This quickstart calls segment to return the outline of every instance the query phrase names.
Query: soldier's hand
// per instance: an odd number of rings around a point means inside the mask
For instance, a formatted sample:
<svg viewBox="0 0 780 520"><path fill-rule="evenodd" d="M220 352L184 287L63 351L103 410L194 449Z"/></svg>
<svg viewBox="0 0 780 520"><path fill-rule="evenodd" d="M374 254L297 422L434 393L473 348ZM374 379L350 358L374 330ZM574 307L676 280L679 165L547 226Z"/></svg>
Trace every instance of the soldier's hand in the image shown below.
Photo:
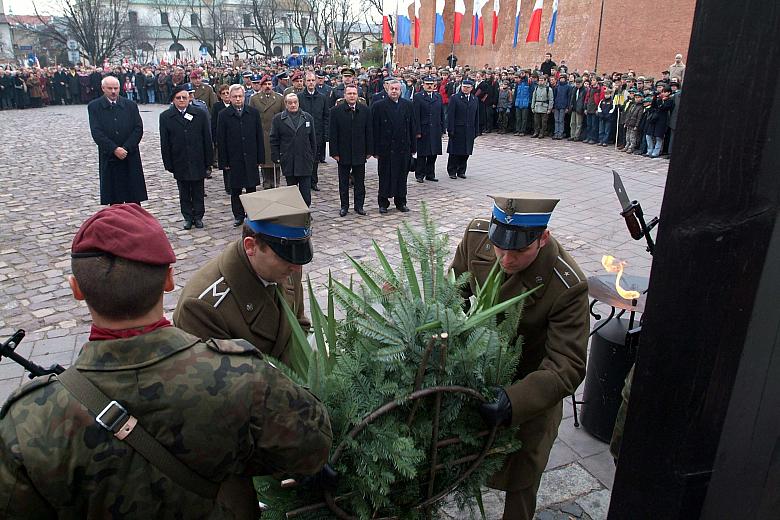
<svg viewBox="0 0 780 520"><path fill-rule="evenodd" d="M511 424L512 418L512 407L511 402L506 392L503 388L495 388L496 399L494 402L482 403L479 407L479 412L488 427L501 426L507 426Z"/></svg>

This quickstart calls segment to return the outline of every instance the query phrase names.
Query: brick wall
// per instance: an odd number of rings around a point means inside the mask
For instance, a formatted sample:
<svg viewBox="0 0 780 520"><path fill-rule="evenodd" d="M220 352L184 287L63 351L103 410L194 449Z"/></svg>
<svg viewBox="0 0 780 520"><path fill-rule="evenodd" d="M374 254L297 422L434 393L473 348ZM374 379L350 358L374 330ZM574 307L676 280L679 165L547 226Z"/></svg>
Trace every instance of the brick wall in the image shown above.
<svg viewBox="0 0 780 520"><path fill-rule="evenodd" d="M469 45L472 23L471 13L473 0L466 0L466 12L461 29L461 43L453 46L453 0L447 0L445 8L445 44L435 45L434 62L440 66L446 64L446 58L454 50L459 65L469 64L473 67L517 65L525 67L537 66L543 61L545 53L549 51L557 63L564 58L570 69L593 70L596 54L601 4L600 0L560 0L555 43L549 46L546 41L552 12L552 0L545 1L539 43L525 43L534 0L522 0L521 23L517 47L513 47L514 25L516 4L514 0L502 0L496 44L490 44L492 25L492 0L483 9L486 44L482 47ZM639 0L605 0L597 69L601 71L625 71L632 67L638 74L657 76L674 61L674 55L680 51L686 59L696 0L658 0L652 4ZM409 46L398 46L397 61L402 64L410 64L415 56L423 63L428 57L433 32L435 0L422 0L420 12L422 27L419 50Z"/></svg>

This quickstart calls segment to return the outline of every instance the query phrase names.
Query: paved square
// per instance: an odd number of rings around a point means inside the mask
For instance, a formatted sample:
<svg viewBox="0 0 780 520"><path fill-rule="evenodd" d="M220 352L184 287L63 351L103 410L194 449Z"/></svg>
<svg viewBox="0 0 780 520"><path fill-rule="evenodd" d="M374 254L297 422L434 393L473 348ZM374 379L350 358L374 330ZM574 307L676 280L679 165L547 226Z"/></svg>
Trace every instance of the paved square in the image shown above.
<svg viewBox="0 0 780 520"><path fill-rule="evenodd" d="M394 210L383 216L378 213L376 203L377 181L375 159L367 164L367 216L338 217L339 206L336 167L332 160L320 167L320 191L313 194L315 260L304 270L320 293L330 271L343 280L353 272L343 252L359 259L372 256L371 239L377 240L393 263L400 259L395 247L395 229L403 220L418 222L420 203L425 201L441 232L447 234L453 252L470 218L489 215L491 204L486 194L509 190L535 191L561 198L549 228L575 258L588 276L601 273L600 256L608 253L628 261L627 273L648 276L651 260L643 242L634 242L627 233L612 186L612 168L620 173L630 197L640 200L649 218L659 213L669 162L627 155L607 148L553 140L491 134L477 139L474 156L469 161L468 179L450 180L446 174L446 155L439 157L436 170L440 182L418 184L410 174L408 201L413 212L404 215ZM18 351L40 364L69 364L85 341L89 328L87 306L72 299L66 278L69 273L71 239L83 220L99 209L97 153L89 132L85 105L0 112L3 143L0 153L0 169L4 189L0 196L0 336L4 339L20 327L28 332ZM177 290L165 296L165 314L170 317L182 286L195 270L240 235L232 225L229 198L224 192L219 170L207 184L205 228L183 231L175 180L162 166L157 128L161 106L141 106L146 131L140 146L150 200L142 205L158 218L168 233L178 259L175 265ZM556 443L548 470L589 471L602 489L611 487L612 474L604 462L606 445L564 424L572 421L567 417L562 426L574 431ZM27 379L21 368L4 358L0 364L0 400ZM580 505L603 503L595 510L604 511L602 494L599 501L581 497ZM571 492L562 499L570 501L594 490L592 485L579 494ZM560 502L562 494L545 494ZM565 408L565 418L572 413L570 405Z"/></svg>

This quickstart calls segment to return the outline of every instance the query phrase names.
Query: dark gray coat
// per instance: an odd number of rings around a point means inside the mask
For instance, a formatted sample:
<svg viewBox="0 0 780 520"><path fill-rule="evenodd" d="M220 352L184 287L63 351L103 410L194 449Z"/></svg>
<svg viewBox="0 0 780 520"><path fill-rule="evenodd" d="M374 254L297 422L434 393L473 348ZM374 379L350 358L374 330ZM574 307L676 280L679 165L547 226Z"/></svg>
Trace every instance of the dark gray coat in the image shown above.
<svg viewBox="0 0 780 520"><path fill-rule="evenodd" d="M317 141L314 118L304 110L299 110L301 115L296 126L286 110L274 116L270 136L271 155L273 163L280 163L282 175L290 177L304 177L312 175L317 147Z"/></svg>
<svg viewBox="0 0 780 520"><path fill-rule="evenodd" d="M189 120L184 117L174 105L162 113L159 119L161 152L165 170L173 173L175 179L179 181L196 181L206 178L207 169L213 162L213 147L208 119L203 114L201 110L191 105L186 108L185 114L192 116Z"/></svg>
<svg viewBox="0 0 780 520"><path fill-rule="evenodd" d="M219 112L217 127L217 136L219 168L223 170L229 167L230 187L236 190L249 187L254 187L260 184L259 165L265 161L264 153L262 125L259 113L251 107L244 106L240 118L233 105Z"/></svg>
<svg viewBox="0 0 780 520"><path fill-rule="evenodd" d="M433 92L433 98L426 92L420 92L413 97L413 103L415 111L420 127L420 137L417 141L417 152L419 156L430 156L442 154L442 136L445 130L444 115L444 108L441 97L437 92Z"/></svg>
<svg viewBox="0 0 780 520"><path fill-rule="evenodd" d="M317 139L319 143L328 141L329 137L329 100L322 94L315 89L314 94L309 94L305 88L304 91L298 94L300 109L308 113L313 117Z"/></svg>
<svg viewBox="0 0 780 520"><path fill-rule="evenodd" d="M345 101L334 106L330 111L329 121L330 125L329 134L329 152L332 157L339 156L338 163L346 165L361 165L366 163L367 155L373 155L373 130L370 109L362 103L357 103L353 112Z"/></svg>
<svg viewBox="0 0 780 520"><path fill-rule="evenodd" d="M115 204L127 202L140 202L148 199L141 160L139 146L143 133L143 124L136 103L120 96L113 107L104 95L88 104L88 111L91 135L98 147L100 186L100 204ZM113 154L117 146L123 148L129 153L124 160L120 160Z"/></svg>
<svg viewBox="0 0 780 520"><path fill-rule="evenodd" d="M389 97L375 103L371 106L373 125L374 149L375 155L382 156L402 154L411 155L416 152L417 141L416 136L419 132L419 123L415 116L414 106L410 100L399 98L397 107Z"/></svg>
<svg viewBox="0 0 780 520"><path fill-rule="evenodd" d="M448 108L447 130L449 137L447 152L453 155L471 155L473 152L473 147L476 136L481 135L479 120L479 102L471 92L468 102L464 93L460 92L451 97L449 101Z"/></svg>

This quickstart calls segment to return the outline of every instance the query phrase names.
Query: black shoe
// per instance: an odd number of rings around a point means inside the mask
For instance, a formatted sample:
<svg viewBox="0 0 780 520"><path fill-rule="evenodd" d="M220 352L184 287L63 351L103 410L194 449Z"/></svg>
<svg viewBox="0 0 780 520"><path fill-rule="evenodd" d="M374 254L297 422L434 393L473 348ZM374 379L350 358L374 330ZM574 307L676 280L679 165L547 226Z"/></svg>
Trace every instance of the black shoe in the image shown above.
<svg viewBox="0 0 780 520"><path fill-rule="evenodd" d="M196 219L194 223L194 225L195 227L200 229L204 228L204 225L201 219Z"/></svg>
<svg viewBox="0 0 780 520"><path fill-rule="evenodd" d="M465 174L459 174L456 176L462 179L466 179L467 178Z"/></svg>
<svg viewBox="0 0 780 520"><path fill-rule="evenodd" d="M193 224L191 220L185 220L183 227L184 230L189 230L192 228Z"/></svg>
<svg viewBox="0 0 780 520"><path fill-rule="evenodd" d="M539 136L539 134L537 133L533 133L531 136L531 138L538 138Z"/></svg>
<svg viewBox="0 0 780 520"><path fill-rule="evenodd" d="M454 175L450 175L448 176L452 179L456 179L457 177Z"/></svg>
<svg viewBox="0 0 780 520"><path fill-rule="evenodd" d="M237 218L235 218L234 221L233 225L234 227L238 227L242 225L243 223L243 219Z"/></svg>
<svg viewBox="0 0 780 520"><path fill-rule="evenodd" d="M397 206L398 211L405 213L412 211L405 205L402 206L398 207Z"/></svg>
<svg viewBox="0 0 780 520"><path fill-rule="evenodd" d="M355 213L360 214L358 215L364 216L368 214L361 208L359 209L355 209Z"/></svg>
<svg viewBox="0 0 780 520"><path fill-rule="evenodd" d="M379 213L382 214L386 214L388 211L388 209L383 207L380 207L379 209Z"/></svg>
<svg viewBox="0 0 780 520"><path fill-rule="evenodd" d="M439 182L439 180L435 178L427 178L424 180L431 182Z"/></svg>
<svg viewBox="0 0 780 520"><path fill-rule="evenodd" d="M419 183L424 183L425 181L424 179L416 178L416 182Z"/></svg>
<svg viewBox="0 0 780 520"><path fill-rule="evenodd" d="M340 217L344 217L347 215L348 211L347 209L343 208L342 207L339 211L339 215Z"/></svg>
<svg viewBox="0 0 780 520"><path fill-rule="evenodd" d="M319 189L318 185L313 185L311 189L313 190L311 191L315 191L319 192L320 191L320 187Z"/></svg>

